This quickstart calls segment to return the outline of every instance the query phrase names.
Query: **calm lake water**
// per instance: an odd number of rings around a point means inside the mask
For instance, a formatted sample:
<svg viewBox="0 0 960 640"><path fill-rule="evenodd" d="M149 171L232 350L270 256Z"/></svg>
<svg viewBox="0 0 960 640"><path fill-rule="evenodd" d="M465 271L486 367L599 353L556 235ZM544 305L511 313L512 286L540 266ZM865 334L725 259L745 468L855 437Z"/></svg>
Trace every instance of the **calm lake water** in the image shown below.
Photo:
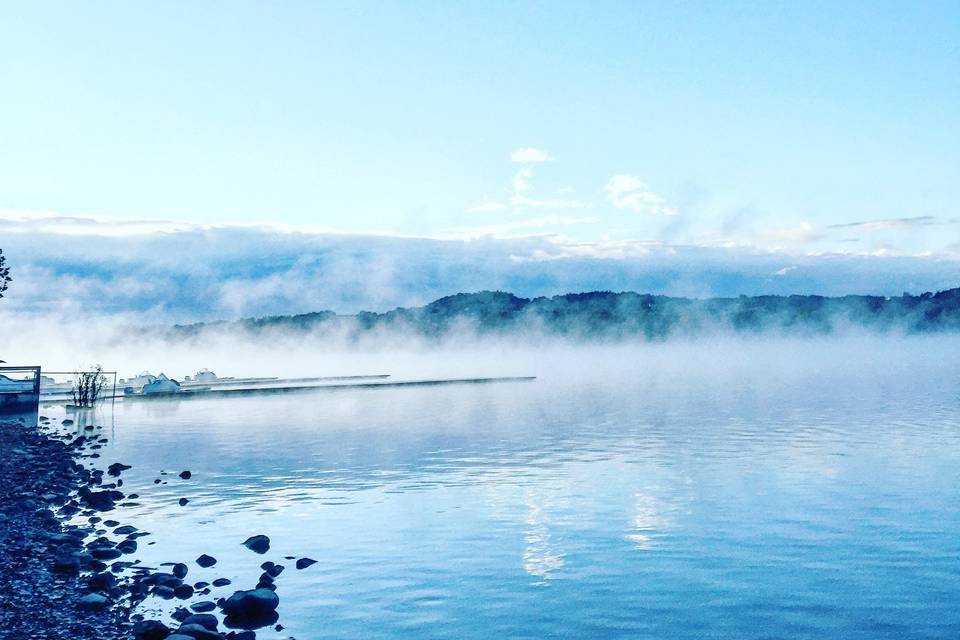
<svg viewBox="0 0 960 640"><path fill-rule="evenodd" d="M214 596L255 585L264 559L288 566L277 582L283 631L258 630L258 638L299 638L957 638L960 634L960 372L956 355L926 344L920 356L874 351L865 362L800 360L805 350L796 344L769 363L721 365L719 351L688 358L683 366L649 365L615 349L581 367L575 357L562 375L553 361L534 383L315 392L292 395L119 403L99 416L110 441L97 465L120 461L135 467L124 473L125 491L140 493L139 506L118 510L119 519L154 534L140 540L139 558L151 567L165 561L188 561L191 581L227 577L235 582ZM272 550L262 557L241 547L243 539L260 532L272 538ZM216 567L202 570L191 561L203 552L219 558ZM286 555L316 559L318 564L298 572ZM194 473L188 482L175 477L184 468ZM147 602L147 610L168 607L170 603Z"/></svg>

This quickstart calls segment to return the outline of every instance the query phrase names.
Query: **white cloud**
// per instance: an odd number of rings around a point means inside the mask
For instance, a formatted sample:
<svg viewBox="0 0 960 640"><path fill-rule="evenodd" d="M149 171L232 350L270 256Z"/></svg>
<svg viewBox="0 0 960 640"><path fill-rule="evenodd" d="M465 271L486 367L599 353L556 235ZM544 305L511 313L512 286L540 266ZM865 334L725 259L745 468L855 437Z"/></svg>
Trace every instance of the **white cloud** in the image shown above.
<svg viewBox="0 0 960 640"><path fill-rule="evenodd" d="M488 213L500 211L506 208L505 204L494 202L485 202L485 203L472 207L467 211L477 213Z"/></svg>
<svg viewBox="0 0 960 640"><path fill-rule="evenodd" d="M586 204L578 201L553 198L547 199L537 199L519 195L515 195L510 198L510 204L516 208L535 208L558 209L568 209L587 208Z"/></svg>
<svg viewBox="0 0 960 640"><path fill-rule="evenodd" d="M512 162L527 163L542 163L553 159L548 153L540 149L529 147L522 147L511 151L510 158Z"/></svg>
<svg viewBox="0 0 960 640"><path fill-rule="evenodd" d="M911 217L869 220L828 225L830 229L852 229L864 231L881 231L895 229L918 228L933 226L956 224L958 220L949 220L943 221L934 216L927 215Z"/></svg>
<svg viewBox="0 0 960 640"><path fill-rule="evenodd" d="M530 180L533 174L532 169L528 168L522 168L513 176L512 183L513 189L515 193L522 193L531 189Z"/></svg>
<svg viewBox="0 0 960 640"><path fill-rule="evenodd" d="M730 234L710 233L700 237L696 242L697 245L730 248L745 248L750 247L761 250L782 250L786 246L796 246L816 243L826 238L823 233L808 222L804 221L795 226Z"/></svg>
<svg viewBox="0 0 960 640"><path fill-rule="evenodd" d="M525 255L511 255L510 260L517 263L532 262L547 262L574 259L613 261L622 261L645 258L655 255L662 257L676 256L676 248L657 242L635 240L577 241L560 236L549 238L550 242L549 248L538 248Z"/></svg>
<svg viewBox="0 0 960 640"><path fill-rule="evenodd" d="M666 200L661 196L650 190L647 184L642 181L639 177L621 174L613 176L604 188L607 194L608 199L617 209L627 209L641 213L664 215L676 215L678 212L676 208L667 205Z"/></svg>
<svg viewBox="0 0 960 640"><path fill-rule="evenodd" d="M563 226L598 223L599 219L592 217L577 217L552 215L516 221L512 221L500 224L487 225L474 227L462 227L454 231L453 236L465 238L494 237L500 238L513 237L519 231L528 231L534 229L541 229L552 226Z"/></svg>
<svg viewBox="0 0 960 640"><path fill-rule="evenodd" d="M765 243L779 243L804 244L818 241L824 237L823 233L814 228L809 222L804 221L795 227L784 228L761 232L756 235L756 240Z"/></svg>
<svg viewBox="0 0 960 640"><path fill-rule="evenodd" d="M774 272L773 275L778 276L784 276L788 274L788 273L797 269L797 266L789 266L780 269Z"/></svg>

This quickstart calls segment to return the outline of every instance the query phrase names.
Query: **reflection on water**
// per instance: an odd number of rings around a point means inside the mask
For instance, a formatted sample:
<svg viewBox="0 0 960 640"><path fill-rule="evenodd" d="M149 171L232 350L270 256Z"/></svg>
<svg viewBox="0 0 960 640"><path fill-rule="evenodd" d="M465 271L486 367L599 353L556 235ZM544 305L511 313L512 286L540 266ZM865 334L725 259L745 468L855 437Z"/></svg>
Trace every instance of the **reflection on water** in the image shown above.
<svg viewBox="0 0 960 640"><path fill-rule="evenodd" d="M286 563L289 569L278 579L283 633L262 632L258 637L341 638L638 637L702 638L837 637L956 638L960 632L960 388L957 367L932 364L902 373L872 369L857 376L825 369L716 376L648 371L502 386L352 391L303 395L117 404L114 430L98 464L121 461L135 467L124 474L125 491L140 493L139 506L124 509L123 520L153 533L137 554L150 566L210 554L220 559L213 569L190 568L193 581L229 577L237 588L255 584L263 559ZM274 540L268 556L254 556L239 544L258 532ZM298 572L286 556L312 556L319 564ZM175 477L184 468L194 472L191 481Z"/></svg>

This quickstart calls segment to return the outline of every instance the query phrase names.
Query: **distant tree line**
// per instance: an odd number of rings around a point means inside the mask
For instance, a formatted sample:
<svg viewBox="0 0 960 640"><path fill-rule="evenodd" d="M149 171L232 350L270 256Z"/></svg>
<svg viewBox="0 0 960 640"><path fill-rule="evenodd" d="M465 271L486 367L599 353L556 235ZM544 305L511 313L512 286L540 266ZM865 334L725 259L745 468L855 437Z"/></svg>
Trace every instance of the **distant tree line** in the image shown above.
<svg viewBox="0 0 960 640"><path fill-rule="evenodd" d="M637 337L652 341L681 336L693 337L718 332L753 334L768 332L807 335L821 335L850 328L911 333L960 331L960 287L936 293L908 294L893 297L854 295L839 297L800 295L696 299L624 292L616 293L607 291L578 293L528 299L495 290L447 296L422 307L400 308L383 313L363 312L353 315L340 315L327 311L306 314L176 326L167 331L175 337L198 335L212 329L225 329L256 333L277 329L295 333L336 333L357 339L373 333L408 332L427 338L442 338L469 332L485 335L527 332L580 339L612 340Z"/></svg>

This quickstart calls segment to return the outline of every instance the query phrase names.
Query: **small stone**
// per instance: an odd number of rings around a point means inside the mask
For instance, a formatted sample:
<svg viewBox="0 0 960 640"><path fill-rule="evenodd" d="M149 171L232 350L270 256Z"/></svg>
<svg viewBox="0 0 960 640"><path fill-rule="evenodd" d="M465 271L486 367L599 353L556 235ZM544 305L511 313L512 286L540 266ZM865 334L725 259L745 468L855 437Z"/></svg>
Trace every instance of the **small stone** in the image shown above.
<svg viewBox="0 0 960 640"><path fill-rule="evenodd" d="M95 547L89 550L95 559L102 560L112 560L120 557L122 554L121 550L116 548L104 547Z"/></svg>
<svg viewBox="0 0 960 640"><path fill-rule="evenodd" d="M167 586L172 589L181 584L182 580L174 575L160 572L153 574L150 579L152 582L159 586Z"/></svg>
<svg viewBox="0 0 960 640"><path fill-rule="evenodd" d="M61 556L54 559L53 570L58 573L71 575L79 573L80 567L80 562L78 558L73 556Z"/></svg>
<svg viewBox="0 0 960 640"><path fill-rule="evenodd" d="M181 621L182 625L191 625L189 624L199 625L211 631L216 631L218 624L217 618L213 615L200 613L202 614L193 614Z"/></svg>
<svg viewBox="0 0 960 640"><path fill-rule="evenodd" d="M116 578L112 573L106 572L102 572L100 573L96 573L90 576L87 583L87 588L91 591L108 591L116 585Z"/></svg>
<svg viewBox="0 0 960 640"><path fill-rule="evenodd" d="M168 600L174 598L174 589L167 586L157 586L154 590L154 594L164 599Z"/></svg>
<svg viewBox="0 0 960 640"><path fill-rule="evenodd" d="M186 480L186 479L190 479L192 475L190 471L188 470L184 470L186 471L182 471L179 475L179 477Z"/></svg>
<svg viewBox="0 0 960 640"><path fill-rule="evenodd" d="M201 613L212 611L216 608L216 604L211 601L199 601L193 604L189 607L194 611Z"/></svg>
<svg viewBox="0 0 960 640"><path fill-rule="evenodd" d="M135 540L123 540L116 545L116 549L120 551L124 554L129 554L134 553L137 549L137 544Z"/></svg>
<svg viewBox="0 0 960 640"><path fill-rule="evenodd" d="M213 581L212 584L215 587L221 587L226 586L231 584L231 580L224 578L218 578Z"/></svg>
<svg viewBox="0 0 960 640"><path fill-rule="evenodd" d="M182 607L178 607L170 616L175 620L181 623L192 615L188 609Z"/></svg>
<svg viewBox="0 0 960 640"><path fill-rule="evenodd" d="M161 622L156 620L143 620L134 624L132 632L135 640L163 640L169 636L171 632L169 628Z"/></svg>
<svg viewBox="0 0 960 640"><path fill-rule="evenodd" d="M207 554L203 554L196 559L196 563L201 567L205 568L213 566L217 563L217 559Z"/></svg>
<svg viewBox="0 0 960 640"><path fill-rule="evenodd" d="M256 535L247 539L243 544L244 546L258 554L264 554L270 549L270 541L268 537L264 535Z"/></svg>
<svg viewBox="0 0 960 640"><path fill-rule="evenodd" d="M195 640L221 640L222 636L215 631L212 631L199 624L184 624L176 631L176 635L181 635L186 636Z"/></svg>
<svg viewBox="0 0 960 640"><path fill-rule="evenodd" d="M182 580L186 576L188 572L188 568L186 564L182 563L177 563L173 565L172 570L173 575Z"/></svg>
<svg viewBox="0 0 960 640"><path fill-rule="evenodd" d="M110 605L110 599L100 593L91 593L84 596L78 600L78 605L81 609L93 611L102 610Z"/></svg>
<svg viewBox="0 0 960 640"><path fill-rule="evenodd" d="M116 477L120 475L123 471L128 470L132 468L132 466L121 464L120 462L109 465L107 471L108 475Z"/></svg>
<svg viewBox="0 0 960 640"><path fill-rule="evenodd" d="M184 506L188 504L189 500L186 498L180 498L179 501L178 500L180 506Z"/></svg>
<svg viewBox="0 0 960 640"><path fill-rule="evenodd" d="M296 560L296 569L301 570L306 568L316 563L317 561L307 557Z"/></svg>
<svg viewBox="0 0 960 640"><path fill-rule="evenodd" d="M280 603L280 599L274 592L267 589L255 589L251 591L237 591L222 603L223 612L229 616L240 619L249 619L258 618L274 612Z"/></svg>
<svg viewBox="0 0 960 640"><path fill-rule="evenodd" d="M187 599L193 596L194 590L192 586L188 584L182 584L174 589L174 596L180 599Z"/></svg>

